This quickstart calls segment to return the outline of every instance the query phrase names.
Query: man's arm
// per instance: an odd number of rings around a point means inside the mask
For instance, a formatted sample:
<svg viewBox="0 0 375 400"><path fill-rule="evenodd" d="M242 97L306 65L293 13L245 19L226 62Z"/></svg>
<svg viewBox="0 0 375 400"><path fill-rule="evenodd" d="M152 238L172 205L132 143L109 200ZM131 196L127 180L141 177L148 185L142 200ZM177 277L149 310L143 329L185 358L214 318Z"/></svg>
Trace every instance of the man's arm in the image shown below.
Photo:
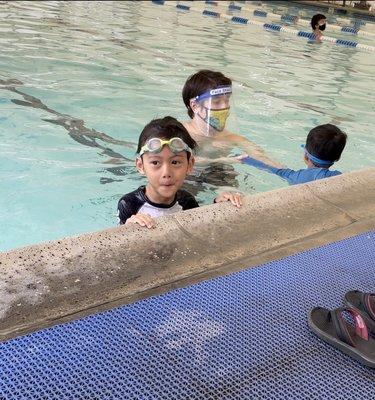
<svg viewBox="0 0 375 400"><path fill-rule="evenodd" d="M240 135L232 134L227 138L232 142L237 143L238 146L243 148L244 152L248 153L252 157L270 166L277 168L283 168L284 166L280 163L271 159L267 156L262 148L248 139Z"/></svg>

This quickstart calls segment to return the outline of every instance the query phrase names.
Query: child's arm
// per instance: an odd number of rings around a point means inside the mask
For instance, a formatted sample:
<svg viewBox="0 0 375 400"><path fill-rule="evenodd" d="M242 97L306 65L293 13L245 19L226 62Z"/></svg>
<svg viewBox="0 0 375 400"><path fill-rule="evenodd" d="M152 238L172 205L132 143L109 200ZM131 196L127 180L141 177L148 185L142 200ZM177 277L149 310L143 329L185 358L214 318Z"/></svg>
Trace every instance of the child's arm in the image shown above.
<svg viewBox="0 0 375 400"><path fill-rule="evenodd" d="M281 168L276 167L272 165L267 164L260 160L252 157L245 153L235 157L234 158L238 160L242 163L252 166L259 169L265 170L272 173L277 174L277 173Z"/></svg>
<svg viewBox="0 0 375 400"><path fill-rule="evenodd" d="M139 209L139 203L136 207L132 206L131 202L125 197L121 198L118 204L118 217L120 225L127 224L125 225L135 223L141 226L145 226L148 228L154 228L156 224L154 219L147 214L139 214L137 213Z"/></svg>
<svg viewBox="0 0 375 400"><path fill-rule="evenodd" d="M237 193L229 192L224 192L222 193L214 199L214 203L225 202L229 201L235 206L239 208L242 206L243 195L241 193L235 192Z"/></svg>
<svg viewBox="0 0 375 400"><path fill-rule="evenodd" d="M251 141L245 137L240 135L231 134L230 138L232 142L237 144L237 146L243 148L245 152L247 152L252 157L257 160L261 162L267 163L267 165L272 166L276 168L283 168L283 165L278 162L273 160L266 155L264 150L258 145Z"/></svg>
<svg viewBox="0 0 375 400"><path fill-rule="evenodd" d="M280 177L285 180L290 184L294 184L298 182L300 171L296 171L286 168L277 168L273 166L266 164L261 161L251 157L247 154L243 154L234 158L245 164L252 166L256 168L261 169L279 176Z"/></svg>

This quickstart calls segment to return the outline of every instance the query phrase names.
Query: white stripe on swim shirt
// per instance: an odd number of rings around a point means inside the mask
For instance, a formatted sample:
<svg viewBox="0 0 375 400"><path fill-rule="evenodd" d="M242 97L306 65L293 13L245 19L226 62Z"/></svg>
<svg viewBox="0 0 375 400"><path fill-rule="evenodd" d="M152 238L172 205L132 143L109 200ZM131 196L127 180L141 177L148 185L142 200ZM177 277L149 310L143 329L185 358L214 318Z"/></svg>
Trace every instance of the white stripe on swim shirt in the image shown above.
<svg viewBox="0 0 375 400"><path fill-rule="evenodd" d="M160 216L172 214L177 212L182 211L182 206L176 202L172 207L166 208L160 208L152 205L146 202L142 206L139 210L137 214L139 213L142 214L147 214L154 218L156 217L160 217Z"/></svg>

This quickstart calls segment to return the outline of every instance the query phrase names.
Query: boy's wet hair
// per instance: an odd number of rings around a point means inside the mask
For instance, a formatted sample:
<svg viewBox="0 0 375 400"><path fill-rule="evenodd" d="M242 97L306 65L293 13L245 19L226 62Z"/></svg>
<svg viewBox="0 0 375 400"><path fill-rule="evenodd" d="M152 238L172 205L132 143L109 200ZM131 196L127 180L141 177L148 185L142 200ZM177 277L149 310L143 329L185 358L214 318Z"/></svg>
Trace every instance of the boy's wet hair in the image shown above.
<svg viewBox="0 0 375 400"><path fill-rule="evenodd" d="M182 95L184 103L187 108L189 117L193 119L194 113L190 106L190 100L195 97L199 95L210 89L214 89L220 86L224 86L231 85L232 83L231 79L227 77L220 72L208 70L201 70L196 73L192 75L187 79L185 83L182 91Z"/></svg>
<svg viewBox="0 0 375 400"><path fill-rule="evenodd" d="M176 137L181 138L190 148L194 153L198 146L197 142L192 138L186 128L179 121L174 118L170 116L165 117L160 119L155 119L148 123L143 129L139 137L138 144L137 153L140 153L141 149L150 138L160 138L166 140ZM187 152L188 161L190 157L190 152Z"/></svg>
<svg viewBox="0 0 375 400"><path fill-rule="evenodd" d="M339 160L346 144L347 139L347 135L336 126L332 124L323 124L325 125L320 125L312 129L307 136L305 147L308 153L320 159L334 162Z"/></svg>
<svg viewBox="0 0 375 400"><path fill-rule="evenodd" d="M322 14L317 14L313 16L311 20L311 25L313 30L315 30L316 25L317 25L319 20L324 19L326 19L326 16Z"/></svg>

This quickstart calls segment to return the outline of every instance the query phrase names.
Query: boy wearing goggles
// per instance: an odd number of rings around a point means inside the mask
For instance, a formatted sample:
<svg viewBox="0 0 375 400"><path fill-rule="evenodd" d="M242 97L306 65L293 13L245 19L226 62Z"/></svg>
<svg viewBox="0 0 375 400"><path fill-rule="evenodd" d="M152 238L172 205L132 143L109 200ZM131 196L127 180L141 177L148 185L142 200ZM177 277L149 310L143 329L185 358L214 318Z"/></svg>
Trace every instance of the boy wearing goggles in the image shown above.
<svg viewBox="0 0 375 400"><path fill-rule="evenodd" d="M174 118L168 116L162 119L153 120L144 128L139 138L136 162L136 169L147 178L147 184L130 193L123 196L118 203L118 207L120 224L134 223L151 228L155 226L155 217L169 214L198 207L198 203L193 195L181 188L187 175L191 172L194 165L194 152L198 145L191 137L183 125ZM240 194L225 192L216 198L215 202L230 201L239 208L242 203Z"/></svg>

